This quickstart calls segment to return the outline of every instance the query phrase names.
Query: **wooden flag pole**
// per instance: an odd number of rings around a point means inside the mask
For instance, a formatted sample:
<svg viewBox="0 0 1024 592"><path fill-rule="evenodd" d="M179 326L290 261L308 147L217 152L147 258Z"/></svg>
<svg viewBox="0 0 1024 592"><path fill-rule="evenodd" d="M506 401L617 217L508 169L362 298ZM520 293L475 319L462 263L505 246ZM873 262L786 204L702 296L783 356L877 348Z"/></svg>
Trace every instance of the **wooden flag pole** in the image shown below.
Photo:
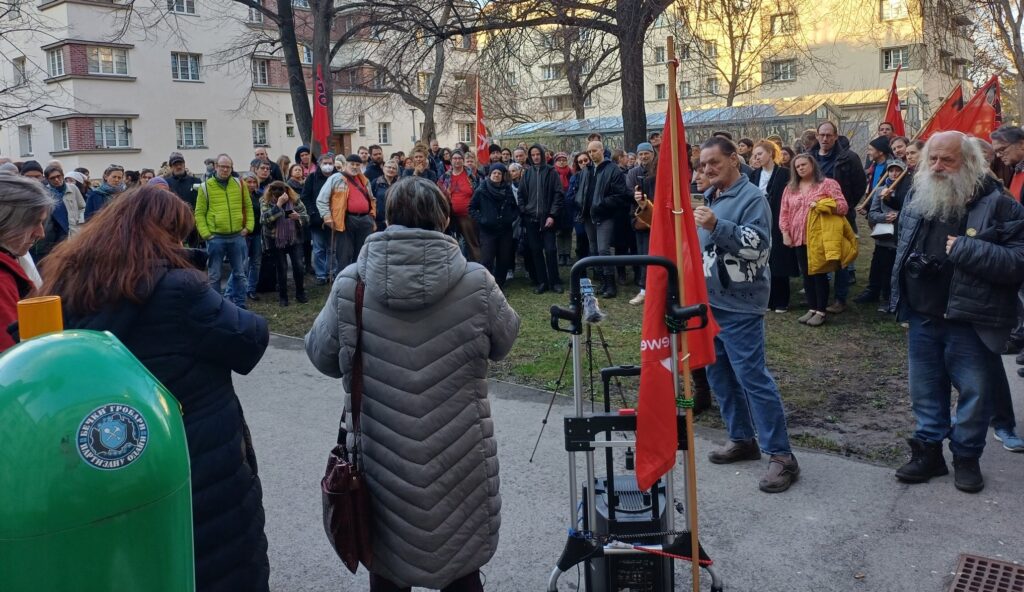
<svg viewBox="0 0 1024 592"><path fill-rule="evenodd" d="M685 146L680 137L677 121L678 116L677 73L678 64L676 57L673 37L669 36L667 41L669 94L668 99L668 118L672 141L670 149L672 153L671 164L672 175L673 217L675 236L675 256L678 273L678 289L680 305L685 305L684 265L681 190L680 154L677 153L680 145ZM673 336L681 341L679 350L682 354L684 397L687 402L685 409L685 420L687 444L686 457L686 476L688 515L690 520L692 591L696 592L700 591L700 575L696 477L693 425L693 403L688 343L685 332Z"/></svg>

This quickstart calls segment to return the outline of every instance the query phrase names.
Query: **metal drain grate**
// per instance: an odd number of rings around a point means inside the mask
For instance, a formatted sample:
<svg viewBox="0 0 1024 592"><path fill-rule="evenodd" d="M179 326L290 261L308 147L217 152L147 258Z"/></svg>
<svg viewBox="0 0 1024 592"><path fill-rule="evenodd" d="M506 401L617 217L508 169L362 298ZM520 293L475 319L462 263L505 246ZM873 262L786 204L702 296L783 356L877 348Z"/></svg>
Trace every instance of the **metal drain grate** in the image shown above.
<svg viewBox="0 0 1024 592"><path fill-rule="evenodd" d="M1009 562L968 554L961 554L955 578L948 592L1024 592L1024 566L1016 565Z"/></svg>

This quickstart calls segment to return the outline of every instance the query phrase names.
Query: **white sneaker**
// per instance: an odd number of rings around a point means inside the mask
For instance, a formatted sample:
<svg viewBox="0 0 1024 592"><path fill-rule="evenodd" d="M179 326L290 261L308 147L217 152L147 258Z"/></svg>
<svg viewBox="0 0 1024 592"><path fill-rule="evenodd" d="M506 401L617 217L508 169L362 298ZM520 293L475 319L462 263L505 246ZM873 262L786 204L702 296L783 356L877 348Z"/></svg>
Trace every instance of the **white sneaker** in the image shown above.
<svg viewBox="0 0 1024 592"><path fill-rule="evenodd" d="M640 305L644 303L645 299L645 293L641 292L629 301L629 304L634 305Z"/></svg>
<svg viewBox="0 0 1024 592"><path fill-rule="evenodd" d="M507 272L506 277L506 281L510 281L514 279L514 271L511 271L511 270Z"/></svg>

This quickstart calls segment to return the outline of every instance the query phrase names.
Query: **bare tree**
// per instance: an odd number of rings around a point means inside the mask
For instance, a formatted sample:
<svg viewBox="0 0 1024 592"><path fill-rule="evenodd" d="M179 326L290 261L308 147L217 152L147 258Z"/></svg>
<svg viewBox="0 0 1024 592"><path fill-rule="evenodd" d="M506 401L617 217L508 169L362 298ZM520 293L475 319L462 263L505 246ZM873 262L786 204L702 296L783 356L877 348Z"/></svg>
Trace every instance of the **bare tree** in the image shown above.
<svg viewBox="0 0 1024 592"><path fill-rule="evenodd" d="M992 34L1000 51L1007 61L1013 81L1011 86L1016 116L1024 119L1024 36L1024 0L969 0L979 3L981 15L987 18L983 21Z"/></svg>
<svg viewBox="0 0 1024 592"><path fill-rule="evenodd" d="M47 63L38 63L23 53L19 46L27 38L45 42L57 40L52 24L36 10L21 10L19 0L0 0L0 66L3 70L0 76L0 122L15 120L32 113L59 108L58 104L53 102L54 95L62 92L61 87L49 88L40 82L49 76Z"/></svg>

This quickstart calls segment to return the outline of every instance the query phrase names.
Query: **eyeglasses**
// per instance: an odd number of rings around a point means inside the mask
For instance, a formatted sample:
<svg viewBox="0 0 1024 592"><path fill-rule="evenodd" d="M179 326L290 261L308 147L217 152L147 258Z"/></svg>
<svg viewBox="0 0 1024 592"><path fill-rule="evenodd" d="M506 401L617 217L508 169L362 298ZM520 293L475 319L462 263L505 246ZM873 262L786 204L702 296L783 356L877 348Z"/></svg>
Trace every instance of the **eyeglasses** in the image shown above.
<svg viewBox="0 0 1024 592"><path fill-rule="evenodd" d="M55 174L57 175L52 175L48 177L48 180L53 181L63 179L63 175L59 174Z"/></svg>

